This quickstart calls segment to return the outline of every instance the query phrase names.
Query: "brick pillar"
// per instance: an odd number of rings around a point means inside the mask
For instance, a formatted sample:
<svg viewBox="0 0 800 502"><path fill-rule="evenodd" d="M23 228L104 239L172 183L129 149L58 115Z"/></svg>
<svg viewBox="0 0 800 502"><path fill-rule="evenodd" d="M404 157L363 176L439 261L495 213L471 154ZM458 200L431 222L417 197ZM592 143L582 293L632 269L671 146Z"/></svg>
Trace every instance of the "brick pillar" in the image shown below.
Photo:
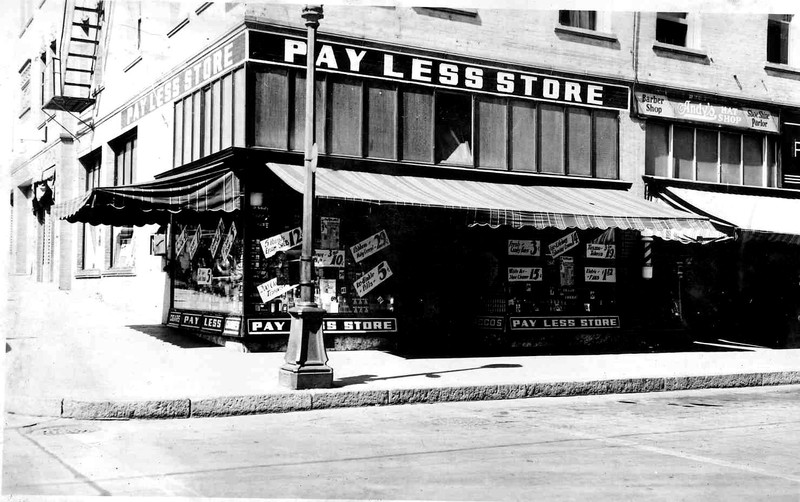
<svg viewBox="0 0 800 502"><path fill-rule="evenodd" d="M56 203L61 203L78 195L77 184L80 177L77 170L76 146L71 135L66 132L61 132L57 155L56 186ZM70 223L65 220L55 220L53 223L57 230L58 236L57 246L54 253L57 257L58 277L58 288L64 290L70 290L75 273L75 243L76 225ZM65 127L73 127L74 120L66 120Z"/></svg>

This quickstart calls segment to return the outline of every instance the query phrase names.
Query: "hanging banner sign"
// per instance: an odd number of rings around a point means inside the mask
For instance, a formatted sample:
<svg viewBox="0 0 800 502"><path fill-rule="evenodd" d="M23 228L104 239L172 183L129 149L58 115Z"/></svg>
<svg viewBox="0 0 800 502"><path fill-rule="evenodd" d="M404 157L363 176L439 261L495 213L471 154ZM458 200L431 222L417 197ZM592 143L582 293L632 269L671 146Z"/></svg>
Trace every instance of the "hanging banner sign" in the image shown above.
<svg viewBox="0 0 800 502"><path fill-rule="evenodd" d="M201 227L199 224L188 243L188 252L191 260L193 259L196 252L198 248L201 235Z"/></svg>
<svg viewBox="0 0 800 502"><path fill-rule="evenodd" d="M224 223L222 219L220 219L211 243L210 247L211 257L214 258L219 247L224 230Z"/></svg>
<svg viewBox="0 0 800 502"><path fill-rule="evenodd" d="M232 222L230 228L224 241L222 245L221 254L221 258L223 261L227 260L229 254L237 234L235 223L236 222Z"/></svg>
<svg viewBox="0 0 800 502"><path fill-rule="evenodd" d="M507 273L508 273L508 282L542 282L542 267L508 267Z"/></svg>
<svg viewBox="0 0 800 502"><path fill-rule="evenodd" d="M548 245L548 248L553 258L555 258L578 245L579 244L579 240L577 232L572 232Z"/></svg>
<svg viewBox="0 0 800 502"><path fill-rule="evenodd" d="M187 241L186 232L186 226L184 226L181 231L181 232L176 239L175 244L176 250L175 254L176 256L180 255Z"/></svg>
<svg viewBox="0 0 800 502"><path fill-rule="evenodd" d="M604 282L611 283L616 282L616 269L613 267L585 267L585 276L584 278L585 282Z"/></svg>
<svg viewBox="0 0 800 502"><path fill-rule="evenodd" d="M197 278L196 280L197 284L211 284L212 272L211 268L197 268Z"/></svg>
<svg viewBox="0 0 800 502"><path fill-rule="evenodd" d="M266 303L275 298L298 286L296 285L279 285L276 277L256 287L263 303Z"/></svg>
<svg viewBox="0 0 800 502"><path fill-rule="evenodd" d="M369 271L361 277L356 280L353 285L359 297L363 297L367 293L392 276L392 272L385 260L377 266Z"/></svg>
<svg viewBox="0 0 800 502"><path fill-rule="evenodd" d="M527 256L536 257L540 256L540 240L512 240L514 239L508 241L508 256Z"/></svg>
<svg viewBox="0 0 800 502"><path fill-rule="evenodd" d="M537 316L535 317L509 317L509 323L511 331L549 330L553 329L620 328L619 316Z"/></svg>
<svg viewBox="0 0 800 502"><path fill-rule="evenodd" d="M301 244L302 240L302 232L300 226L293 229L260 241L260 242L265 258L269 258L279 252L282 252Z"/></svg>
<svg viewBox="0 0 800 502"><path fill-rule="evenodd" d="M689 100L676 100L660 94L636 92L635 96L637 108L640 115L663 118L707 123L771 133L780 133L780 123L778 115L769 111L750 108L737 108Z"/></svg>
<svg viewBox="0 0 800 502"><path fill-rule="evenodd" d="M356 262L359 263L366 258L391 245L385 230L381 230L380 232L351 247L350 250Z"/></svg>
<svg viewBox="0 0 800 502"><path fill-rule="evenodd" d="M321 228L320 231L321 247L325 249L339 249L340 225L340 218L324 217L320 217L320 224Z"/></svg>
<svg viewBox="0 0 800 502"><path fill-rule="evenodd" d="M345 250L323 249L316 249L314 256L314 266L318 268L323 267L331 267L342 268L345 264Z"/></svg>
<svg viewBox="0 0 800 502"><path fill-rule="evenodd" d="M526 99L575 104L608 109L629 110L629 88L625 86L555 75L550 72L532 73L523 68L499 67L489 63L481 64L411 53L406 48L382 50L371 46L361 45L361 41L346 44L328 41L323 38L319 38L315 66L322 72L332 72L376 79L411 83L428 86L519 97ZM276 65L305 68L307 47L304 37L250 30L249 55L251 59Z"/></svg>
<svg viewBox="0 0 800 502"><path fill-rule="evenodd" d="M612 259L616 258L616 246L614 245L594 244L590 243L588 245L587 243L586 256L588 258L607 259Z"/></svg>

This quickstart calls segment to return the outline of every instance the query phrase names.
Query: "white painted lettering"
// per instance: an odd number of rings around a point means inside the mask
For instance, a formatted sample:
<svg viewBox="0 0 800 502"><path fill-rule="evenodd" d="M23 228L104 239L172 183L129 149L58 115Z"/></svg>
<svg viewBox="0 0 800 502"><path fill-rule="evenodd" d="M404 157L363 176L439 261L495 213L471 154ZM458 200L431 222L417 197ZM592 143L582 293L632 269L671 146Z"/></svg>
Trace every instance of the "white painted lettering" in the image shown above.
<svg viewBox="0 0 800 502"><path fill-rule="evenodd" d="M593 85L587 85L587 103L595 105L603 105L603 97L602 93L603 89L601 86Z"/></svg>
<svg viewBox="0 0 800 502"><path fill-rule="evenodd" d="M547 78L543 80L543 88L542 93L543 97L551 99L556 99L559 97L560 85L558 81L551 79Z"/></svg>
<svg viewBox="0 0 800 502"><path fill-rule="evenodd" d="M430 76L432 62L430 61L422 60L415 58L412 61L412 66L411 79L429 82L432 80Z"/></svg>
<svg viewBox="0 0 800 502"><path fill-rule="evenodd" d="M285 40L284 57L284 62L294 63L295 55L305 55L307 51L306 43L301 41L291 40Z"/></svg>
<svg viewBox="0 0 800 502"><path fill-rule="evenodd" d="M348 56L350 63L350 71L356 72L360 72L360 65L363 58L366 54L366 51L362 51L358 54L354 49L346 48L346 52Z"/></svg>
<svg viewBox="0 0 800 502"><path fill-rule="evenodd" d="M527 96L533 96L533 83L538 80L538 78L530 75L524 75L519 75L525 83L524 94Z"/></svg>
<svg viewBox="0 0 800 502"><path fill-rule="evenodd" d="M155 92L156 99L156 103L159 107L163 104L164 98L164 91L163 87L158 87Z"/></svg>
<svg viewBox="0 0 800 502"><path fill-rule="evenodd" d="M320 52L317 58L316 63L318 67L324 64L329 68L334 69L338 69L338 65L332 47L328 45L321 45Z"/></svg>
<svg viewBox="0 0 800 502"><path fill-rule="evenodd" d="M502 72L497 72L497 91L511 93L514 91L514 75L510 73Z"/></svg>
<svg viewBox="0 0 800 502"><path fill-rule="evenodd" d="M570 101L581 102L580 94L580 84L573 82L565 82L565 93L564 98L566 101Z"/></svg>
<svg viewBox="0 0 800 502"><path fill-rule="evenodd" d="M203 60L202 69L202 76L203 80L208 80L211 76L212 59L211 58L207 58Z"/></svg>
<svg viewBox="0 0 800 502"><path fill-rule="evenodd" d="M192 74L191 69L187 69L184 73L184 91L185 91L189 90L192 86Z"/></svg>
<svg viewBox="0 0 800 502"><path fill-rule="evenodd" d="M383 72L386 77L404 78L404 74L402 72L398 72L394 70L394 59L393 55L389 54L384 54L384 67Z"/></svg>
<svg viewBox="0 0 800 502"><path fill-rule="evenodd" d="M483 88L483 70L479 68L467 67L465 71L465 86L472 88L479 89Z"/></svg>
<svg viewBox="0 0 800 502"><path fill-rule="evenodd" d="M172 81L172 97L173 99L177 98L180 94L180 78L178 77L174 77Z"/></svg>
<svg viewBox="0 0 800 502"><path fill-rule="evenodd" d="M233 63L232 48L232 44L229 44L225 46L223 50L224 54L224 67L226 68L230 67Z"/></svg>
<svg viewBox="0 0 800 502"><path fill-rule="evenodd" d="M214 53L213 52L212 57L213 73L215 74L221 72L223 68L222 63L222 52L218 51Z"/></svg>
<svg viewBox="0 0 800 502"><path fill-rule="evenodd" d="M458 75L458 68L456 65L447 63L441 63L439 66L439 83L446 85L458 85L459 78Z"/></svg>

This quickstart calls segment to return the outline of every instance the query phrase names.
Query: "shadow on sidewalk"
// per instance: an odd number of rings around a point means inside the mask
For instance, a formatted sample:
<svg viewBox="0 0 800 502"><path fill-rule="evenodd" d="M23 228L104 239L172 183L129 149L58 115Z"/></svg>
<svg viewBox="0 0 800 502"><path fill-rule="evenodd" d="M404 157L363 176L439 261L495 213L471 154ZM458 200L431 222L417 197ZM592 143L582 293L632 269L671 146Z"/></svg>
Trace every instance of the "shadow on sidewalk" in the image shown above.
<svg viewBox="0 0 800 502"><path fill-rule="evenodd" d="M489 364L477 367L466 368L429 372L381 377L374 375L359 375L338 379L334 381L334 387L342 387L350 385L367 383L368 382L388 380L420 376L424 376L428 378L440 378L442 374L477 370L482 369L499 369L518 368L523 367L519 364Z"/></svg>
<svg viewBox="0 0 800 502"><path fill-rule="evenodd" d="M206 340L160 324L152 325L127 325L126 327L175 346L186 349L197 348L201 348L220 347L218 345Z"/></svg>

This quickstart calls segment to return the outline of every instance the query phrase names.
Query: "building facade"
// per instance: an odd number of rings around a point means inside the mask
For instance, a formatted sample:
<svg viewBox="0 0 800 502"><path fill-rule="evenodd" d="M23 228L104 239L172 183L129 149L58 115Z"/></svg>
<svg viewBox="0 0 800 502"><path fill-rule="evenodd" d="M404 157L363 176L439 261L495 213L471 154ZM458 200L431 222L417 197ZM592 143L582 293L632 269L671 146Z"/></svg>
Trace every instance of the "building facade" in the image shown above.
<svg viewBox="0 0 800 502"><path fill-rule="evenodd" d="M511 346L602 346L638 348L748 328L746 342L782 346L796 341L800 311L800 226L792 220L800 177L794 147L798 124L796 19L766 14L551 11L329 6L319 29L316 93L317 197L315 228L316 297L327 313L324 327L332 345L339 348L386 347L445 352L468 345L482 351ZM253 350L280 349L288 332L288 309L294 305L301 205L305 102L306 35L298 6L234 3L44 1L23 24L20 40L20 135L42 119L47 137L16 150L12 168L13 240L11 247L13 270L141 312L143 322L163 322Z"/></svg>

